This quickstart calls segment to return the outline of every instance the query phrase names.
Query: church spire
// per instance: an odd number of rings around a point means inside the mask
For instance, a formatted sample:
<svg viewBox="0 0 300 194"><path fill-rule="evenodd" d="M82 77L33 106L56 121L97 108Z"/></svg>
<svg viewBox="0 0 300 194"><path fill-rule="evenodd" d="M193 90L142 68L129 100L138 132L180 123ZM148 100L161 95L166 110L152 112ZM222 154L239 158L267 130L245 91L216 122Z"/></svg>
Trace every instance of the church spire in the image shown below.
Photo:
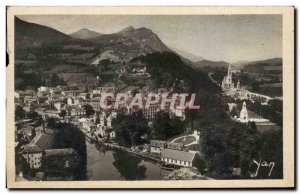
<svg viewBox="0 0 300 194"><path fill-rule="evenodd" d="M229 63L228 70L228 76L230 76L231 72L231 65Z"/></svg>

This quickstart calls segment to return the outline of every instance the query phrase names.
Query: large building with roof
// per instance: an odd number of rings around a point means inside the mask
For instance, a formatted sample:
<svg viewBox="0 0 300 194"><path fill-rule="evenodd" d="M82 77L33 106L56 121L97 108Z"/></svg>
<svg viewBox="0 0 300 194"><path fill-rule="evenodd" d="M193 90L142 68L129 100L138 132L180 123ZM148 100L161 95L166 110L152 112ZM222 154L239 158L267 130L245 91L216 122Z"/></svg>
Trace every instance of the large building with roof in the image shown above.
<svg viewBox="0 0 300 194"><path fill-rule="evenodd" d="M28 165L31 169L39 169L42 167L42 163L44 158L55 158L63 156L71 156L75 154L77 154L75 150L71 148L55 149L53 149L54 147L55 136L52 134L48 134L41 132L39 132L32 140L29 144L25 145L23 151L22 150L22 155Z"/></svg>
<svg viewBox="0 0 300 194"><path fill-rule="evenodd" d="M195 163L198 158L198 154L185 151L170 149L163 149L161 153L161 161L165 163L166 164L176 165L177 166L190 167L194 166Z"/></svg>
<svg viewBox="0 0 300 194"><path fill-rule="evenodd" d="M23 151L22 150L22 155L25 159L27 163L31 169L38 169L40 168L42 164L42 160L43 152L44 150L51 149L54 141L54 137L52 134L38 133L32 140L29 144L25 145Z"/></svg>

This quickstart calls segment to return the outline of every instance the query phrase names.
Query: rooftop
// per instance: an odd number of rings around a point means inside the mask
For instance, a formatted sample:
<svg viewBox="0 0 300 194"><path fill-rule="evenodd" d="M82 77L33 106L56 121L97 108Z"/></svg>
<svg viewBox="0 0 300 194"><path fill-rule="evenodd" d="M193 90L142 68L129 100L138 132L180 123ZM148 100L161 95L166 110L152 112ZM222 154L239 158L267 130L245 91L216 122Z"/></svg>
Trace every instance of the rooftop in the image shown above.
<svg viewBox="0 0 300 194"><path fill-rule="evenodd" d="M22 152L27 152L40 151L48 149L51 149L54 141L54 136L49 134L42 133L38 133L32 140L30 143L24 146L24 151Z"/></svg>
<svg viewBox="0 0 300 194"><path fill-rule="evenodd" d="M186 151L181 151L170 149L164 149L162 152L161 157L164 158L173 159L183 161L192 162L193 159L195 155L195 153L185 152Z"/></svg>

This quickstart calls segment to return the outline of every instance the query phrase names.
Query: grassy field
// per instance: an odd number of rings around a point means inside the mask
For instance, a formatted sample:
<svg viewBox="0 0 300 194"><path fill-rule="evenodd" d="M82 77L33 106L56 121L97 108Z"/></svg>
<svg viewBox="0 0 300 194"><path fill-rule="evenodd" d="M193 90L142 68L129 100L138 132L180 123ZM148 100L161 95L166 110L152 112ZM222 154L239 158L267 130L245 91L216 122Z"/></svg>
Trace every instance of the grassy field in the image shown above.
<svg viewBox="0 0 300 194"><path fill-rule="evenodd" d="M187 136L185 140L183 139L186 137L182 137L176 140L175 143L178 143L189 144L197 140L196 139L194 136Z"/></svg>

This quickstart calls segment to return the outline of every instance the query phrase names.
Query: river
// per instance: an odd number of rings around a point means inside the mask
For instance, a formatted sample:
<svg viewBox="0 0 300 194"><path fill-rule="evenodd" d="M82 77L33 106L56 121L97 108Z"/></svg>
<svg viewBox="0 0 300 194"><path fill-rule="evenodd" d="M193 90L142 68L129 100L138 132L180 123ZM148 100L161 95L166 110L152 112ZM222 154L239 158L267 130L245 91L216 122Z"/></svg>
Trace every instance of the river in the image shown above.
<svg viewBox="0 0 300 194"><path fill-rule="evenodd" d="M87 150L87 179L90 180L161 180L166 174L170 173L170 171L165 170L154 164L148 161L143 160L139 158L134 157L123 151L118 151L106 150L102 147L97 145L86 142Z"/></svg>

